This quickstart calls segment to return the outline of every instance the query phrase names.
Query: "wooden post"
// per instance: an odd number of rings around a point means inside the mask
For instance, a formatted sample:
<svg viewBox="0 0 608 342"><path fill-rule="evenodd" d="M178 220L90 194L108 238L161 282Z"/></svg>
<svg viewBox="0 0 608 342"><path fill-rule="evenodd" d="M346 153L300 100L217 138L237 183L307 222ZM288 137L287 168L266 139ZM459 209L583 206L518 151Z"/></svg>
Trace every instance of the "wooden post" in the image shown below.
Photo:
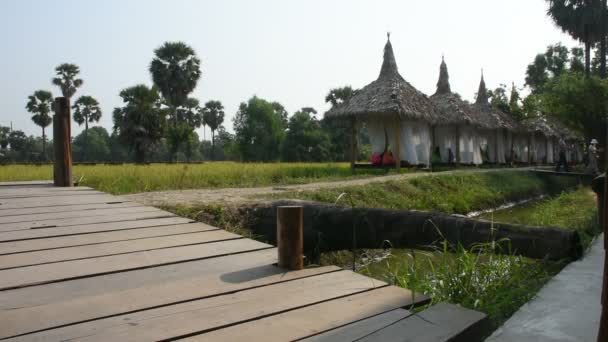
<svg viewBox="0 0 608 342"><path fill-rule="evenodd" d="M356 118L353 117L351 121L351 137L350 146L351 144L350 158L351 170L353 170L354 171L356 159L357 151L357 137L356 122Z"/></svg>
<svg viewBox="0 0 608 342"><path fill-rule="evenodd" d="M456 127L456 134L455 153L455 162L457 166L460 165L460 127L458 124Z"/></svg>
<svg viewBox="0 0 608 342"><path fill-rule="evenodd" d="M495 138L495 161L496 165L499 165L499 136L502 131L502 129L500 128L496 131Z"/></svg>
<svg viewBox="0 0 608 342"><path fill-rule="evenodd" d="M54 185L57 186L69 187L73 186L72 173L72 160L71 137L71 120L69 100L63 97L57 97L55 100L55 114L53 120L53 136L54 158Z"/></svg>
<svg viewBox="0 0 608 342"><path fill-rule="evenodd" d="M435 131L436 127L435 125L431 125L431 141L429 159L429 164L428 166L431 171L432 171L432 162L436 144L435 138L436 140L436 133ZM439 155L441 161L441 150L439 154Z"/></svg>
<svg viewBox="0 0 608 342"><path fill-rule="evenodd" d="M278 267L285 268L291 270L299 270L303 269L303 206L281 206L277 208L277 235L278 257Z"/></svg>
<svg viewBox="0 0 608 342"><path fill-rule="evenodd" d="M400 147L401 139L400 141L401 133L401 120L397 117L395 128L395 146L394 157L396 168L397 173L401 172L400 171L401 161L400 157L401 145Z"/></svg>

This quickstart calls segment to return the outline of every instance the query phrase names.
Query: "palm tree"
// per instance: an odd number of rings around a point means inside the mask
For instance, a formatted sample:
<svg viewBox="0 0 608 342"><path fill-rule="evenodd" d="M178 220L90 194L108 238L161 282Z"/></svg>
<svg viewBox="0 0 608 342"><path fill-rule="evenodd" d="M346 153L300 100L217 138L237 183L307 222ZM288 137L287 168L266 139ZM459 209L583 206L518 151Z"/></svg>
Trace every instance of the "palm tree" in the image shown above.
<svg viewBox="0 0 608 342"><path fill-rule="evenodd" d="M159 89L166 102L171 108L175 123L178 121L176 111L177 107L184 105L188 99L188 95L194 90L201 75L200 65L200 61L194 50L183 42L167 42L154 51L155 57L152 61L149 68L154 83Z"/></svg>
<svg viewBox="0 0 608 342"><path fill-rule="evenodd" d="M74 111L73 116L74 120L80 125L85 124L85 151L84 155L87 156L88 146L88 124L99 121L102 115L102 113L97 100L91 96L86 96L86 95L78 98L72 107Z"/></svg>
<svg viewBox="0 0 608 342"><path fill-rule="evenodd" d="M581 41L585 46L585 76L590 77L591 53L591 47L598 42L602 43L605 35L603 15L605 4L604 0L545 0L550 4L547 13L562 30L570 35L575 39ZM603 55L604 60L601 64L605 65L605 55Z"/></svg>
<svg viewBox="0 0 608 342"><path fill-rule="evenodd" d="M156 87L149 88L144 85L138 85L122 90L120 96L124 103L123 107L114 109L113 115L114 125L114 132L125 145L129 146L135 151L135 161L142 164L145 160L145 155L147 150L156 143L159 142L164 132L165 122L165 114L161 107L161 100Z"/></svg>
<svg viewBox="0 0 608 342"><path fill-rule="evenodd" d="M80 71L78 66L74 64L64 63L55 68L56 74L58 76L52 79L52 84L58 86L61 90L63 97L67 98L68 102L75 93L77 89L83 84L83 80L76 77Z"/></svg>
<svg viewBox="0 0 608 342"><path fill-rule="evenodd" d="M203 114L203 123L210 127L212 135L212 145L211 154L212 160L214 160L215 140L215 132L224 121L224 108L221 102L212 100L207 102L202 110Z"/></svg>
<svg viewBox="0 0 608 342"><path fill-rule="evenodd" d="M51 92L43 90L38 90L34 92L34 94L29 96L26 108L29 112L33 114L31 118L34 123L42 128L43 156L46 160L46 139L45 128L51 124L52 122L51 112L53 107L53 97Z"/></svg>

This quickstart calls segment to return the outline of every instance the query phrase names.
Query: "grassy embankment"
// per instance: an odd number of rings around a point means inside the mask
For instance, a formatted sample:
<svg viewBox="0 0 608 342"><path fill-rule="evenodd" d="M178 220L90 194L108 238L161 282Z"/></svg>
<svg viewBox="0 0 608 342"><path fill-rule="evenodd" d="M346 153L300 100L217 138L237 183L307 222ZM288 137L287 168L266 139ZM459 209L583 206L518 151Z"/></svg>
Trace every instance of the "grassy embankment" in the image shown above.
<svg viewBox="0 0 608 342"><path fill-rule="evenodd" d="M321 181L340 180L386 174L384 170L358 170L353 174L348 163L254 163L213 162L200 164L161 164L139 165L132 164L116 165L74 165L74 178L82 185L92 187L102 191L118 194L181 189L267 186L272 185L300 184ZM52 180L52 165L2 165L0 169L0 181ZM402 172L413 172L415 169L403 169Z"/></svg>
<svg viewBox="0 0 608 342"><path fill-rule="evenodd" d="M346 193L350 195L356 207L368 207L398 209L410 209L443 212L449 214L466 214L472 211L497 207L508 202L529 198L537 195L558 193L565 189L576 185L577 181L573 178L540 176L527 171L513 171L506 170L481 173L458 172L451 174L441 174L398 181L392 181L365 185L305 192L292 192L271 196L271 198L282 198L299 199L331 203L342 193Z"/></svg>
<svg viewBox="0 0 608 342"><path fill-rule="evenodd" d="M551 262L530 259L518 256L493 253L494 244L479 244L468 251L460 246L450 246L445 243L440 243L436 251L400 250L383 251L373 250L361 251L357 260L359 272L430 296L433 303L448 301L488 313L492 327L496 328L512 315L519 307L534 297L540 288L566 264L567 260L560 262ZM486 214L484 218L505 222L558 227L565 229L580 230L584 245L589 245L591 241L600 231L597 221L597 212L594 194L585 186L574 191L562 193L554 197L517 208L508 209L491 214ZM325 264L340 264L347 267L352 267L352 254L348 251L325 254L322 259Z"/></svg>

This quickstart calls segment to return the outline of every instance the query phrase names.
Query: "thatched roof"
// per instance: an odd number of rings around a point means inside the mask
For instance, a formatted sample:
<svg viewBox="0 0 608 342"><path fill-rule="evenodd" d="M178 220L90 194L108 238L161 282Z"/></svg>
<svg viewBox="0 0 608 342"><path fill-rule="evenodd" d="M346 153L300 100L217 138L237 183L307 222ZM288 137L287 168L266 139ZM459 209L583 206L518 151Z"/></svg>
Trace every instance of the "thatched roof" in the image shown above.
<svg viewBox="0 0 608 342"><path fill-rule="evenodd" d="M547 123L553 130L557 135L565 140L584 141L583 137L577 132L573 130L568 127L561 121L554 117L549 115L545 117Z"/></svg>
<svg viewBox="0 0 608 342"><path fill-rule="evenodd" d="M389 37L384 49L383 62L379 76L376 80L359 90L354 96L344 103L331 109L324 114L326 118L347 118L370 119L382 118L391 119L395 118L421 120L433 123L440 119L440 114L428 97L409 84L399 73L392 46Z"/></svg>
<svg viewBox="0 0 608 342"><path fill-rule="evenodd" d="M440 66L440 70L439 79L437 83L437 90L430 98L433 103L439 110L442 118L436 123L441 125L464 124L469 124L484 128L489 128L485 122L479 120L476 114L472 112L471 106L456 95L457 94L452 93L449 81L449 73L443 56Z"/></svg>
<svg viewBox="0 0 608 342"><path fill-rule="evenodd" d="M511 131L515 131L520 129L519 125L515 119L510 115L491 105L488 101L487 91L482 71L482 73L476 101L471 107L476 120L485 123L486 127L493 129L503 128Z"/></svg>
<svg viewBox="0 0 608 342"><path fill-rule="evenodd" d="M561 135L560 133L554 126L550 125L549 121L546 117L542 116L538 116L536 117L528 118L522 121L521 124L522 128L523 128L529 132L537 133L541 133L547 137L560 137Z"/></svg>

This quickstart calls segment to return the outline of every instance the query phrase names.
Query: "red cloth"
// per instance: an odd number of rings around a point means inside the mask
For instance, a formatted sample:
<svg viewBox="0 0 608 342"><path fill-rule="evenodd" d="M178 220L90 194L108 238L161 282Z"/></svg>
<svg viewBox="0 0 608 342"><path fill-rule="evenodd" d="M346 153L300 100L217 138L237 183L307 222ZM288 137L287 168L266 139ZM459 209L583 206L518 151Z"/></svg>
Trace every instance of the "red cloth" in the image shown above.
<svg viewBox="0 0 608 342"><path fill-rule="evenodd" d="M382 154L377 152L374 152L370 158L370 161L372 165L381 165L382 163Z"/></svg>
<svg viewBox="0 0 608 342"><path fill-rule="evenodd" d="M382 160L382 164L385 165L394 165L395 163L395 161L391 152L389 151L388 151L384 153Z"/></svg>

